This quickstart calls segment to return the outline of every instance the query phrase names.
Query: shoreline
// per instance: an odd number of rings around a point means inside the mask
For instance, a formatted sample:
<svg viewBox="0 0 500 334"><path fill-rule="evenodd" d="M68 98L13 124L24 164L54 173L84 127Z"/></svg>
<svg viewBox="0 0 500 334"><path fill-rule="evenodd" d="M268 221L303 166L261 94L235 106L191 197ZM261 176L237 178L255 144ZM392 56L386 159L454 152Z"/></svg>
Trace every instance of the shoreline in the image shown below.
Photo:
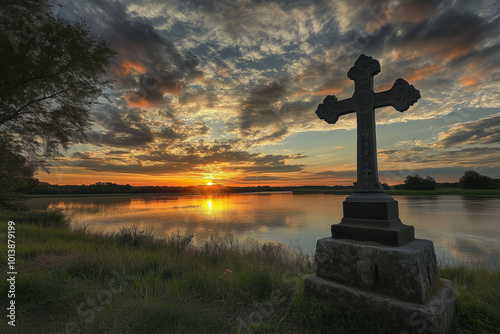
<svg viewBox="0 0 500 334"><path fill-rule="evenodd" d="M403 196L428 195L453 195L476 196L500 196L500 189L471 189L449 188L439 188L435 190L419 190L393 189L386 190L386 195ZM300 195L312 194L343 195L349 195L353 193L353 189L297 189L293 191L293 194Z"/></svg>
<svg viewBox="0 0 500 334"><path fill-rule="evenodd" d="M147 193L118 193L86 194L37 194L27 195L26 199L41 198L76 197L109 197L132 196L212 196L240 194L266 194L291 193L295 195L320 194L333 195L351 195L354 189L299 189L288 191L267 191L245 192L234 192L194 193ZM403 196L438 195L451 195L474 196L500 196L500 189L469 189L447 188L439 188L435 190L408 190L402 189L390 190L386 190L386 195Z"/></svg>
<svg viewBox="0 0 500 334"><path fill-rule="evenodd" d="M199 193L146 193L133 193L99 194L40 194L28 195L26 199L39 198L47 198L70 197L94 197L133 196L212 196L235 195L242 195L261 194L263 195L268 194L291 193L293 191L258 191L254 192L239 192Z"/></svg>

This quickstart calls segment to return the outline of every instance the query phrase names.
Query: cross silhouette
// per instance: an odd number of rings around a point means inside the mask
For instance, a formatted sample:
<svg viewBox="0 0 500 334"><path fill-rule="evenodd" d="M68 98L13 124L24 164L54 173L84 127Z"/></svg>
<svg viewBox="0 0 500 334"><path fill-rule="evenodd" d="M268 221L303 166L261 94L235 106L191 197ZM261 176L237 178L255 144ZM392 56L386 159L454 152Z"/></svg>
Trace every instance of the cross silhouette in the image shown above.
<svg viewBox="0 0 500 334"><path fill-rule="evenodd" d="M346 75L355 82L355 91L352 98L339 101L332 95L327 96L317 109L316 114L330 124L336 123L340 116L355 112L357 116L357 180L353 195L347 197L343 203L344 216L339 224L334 224L331 229L333 238L375 242L395 246L401 246L414 240L414 226L404 225L399 218L398 202L386 194L379 180L378 175L375 124L375 108L390 106L401 112L405 111L421 97L420 92L402 78L397 79L391 89L376 94L373 90L373 77L380 72L380 65L378 61L369 56L361 55Z"/></svg>
<svg viewBox="0 0 500 334"><path fill-rule="evenodd" d="M378 174L376 142L375 117L374 109L387 106L392 106L400 112L404 112L420 98L420 92L402 78L397 79L391 89L383 92L375 93L373 89L373 77L379 73L381 69L379 61L363 54L356 61L353 67L348 71L347 76L355 82L355 91L352 98L339 101L334 95L328 95L318 107L316 113L318 117L330 124L336 123L340 116L355 112L357 116L357 180L354 184L356 193L365 192L380 193L386 192L379 181Z"/></svg>

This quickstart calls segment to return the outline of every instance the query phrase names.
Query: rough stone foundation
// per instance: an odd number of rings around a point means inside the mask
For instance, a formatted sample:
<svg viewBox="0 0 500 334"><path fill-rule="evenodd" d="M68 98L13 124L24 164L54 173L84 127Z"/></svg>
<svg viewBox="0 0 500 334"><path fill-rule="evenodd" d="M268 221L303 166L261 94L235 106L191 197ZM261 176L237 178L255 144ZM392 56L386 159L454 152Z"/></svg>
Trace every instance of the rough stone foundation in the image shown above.
<svg viewBox="0 0 500 334"><path fill-rule="evenodd" d="M315 255L316 273L305 277L305 296L335 301L343 308L349 311L360 312L377 320L384 319L394 324L395 333L450 333L455 307L455 301L452 282L438 278L436 259L432 241L417 239L400 247L385 246L377 243L336 239L329 237L318 240Z"/></svg>
<svg viewBox="0 0 500 334"><path fill-rule="evenodd" d="M425 304L412 303L406 302L386 296L365 291L320 278L315 273L306 277L305 282L305 296L336 301L342 307L348 311L361 313L371 320L388 322L396 334L445 334L450 333L455 309L455 299L453 291L453 282L441 278L439 287Z"/></svg>

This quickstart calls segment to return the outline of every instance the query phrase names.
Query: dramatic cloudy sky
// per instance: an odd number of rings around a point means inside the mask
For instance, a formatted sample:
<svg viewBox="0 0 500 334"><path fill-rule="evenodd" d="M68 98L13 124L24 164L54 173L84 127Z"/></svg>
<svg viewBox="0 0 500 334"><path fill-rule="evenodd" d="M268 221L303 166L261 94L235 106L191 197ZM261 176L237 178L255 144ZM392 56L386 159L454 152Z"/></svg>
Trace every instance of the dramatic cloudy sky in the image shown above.
<svg viewBox="0 0 500 334"><path fill-rule="evenodd" d="M376 110L379 167L381 182L401 183L408 174L433 175L438 182L458 180L465 170L472 169L493 177L500 177L500 3L496 1L442 0L357 0L317 1L285 0L280 1L238 0L120 0L70 1L60 0L59 15L71 19L85 18L92 31L104 37L118 53L109 75L116 81L111 95L113 99L92 111L95 123L89 135L90 143L73 147L54 163L51 174L39 174L40 180L61 184L86 184L102 181L133 184L192 185L214 182L229 185L262 185L351 184L355 180L356 158L356 124L354 114L343 116L332 126L317 118L314 111L326 95L332 94L342 99L352 97L354 86L345 74L360 54L370 55L380 61L383 71L375 77L375 91L389 89L396 78L403 77L421 91L422 98L404 114L388 107Z"/></svg>

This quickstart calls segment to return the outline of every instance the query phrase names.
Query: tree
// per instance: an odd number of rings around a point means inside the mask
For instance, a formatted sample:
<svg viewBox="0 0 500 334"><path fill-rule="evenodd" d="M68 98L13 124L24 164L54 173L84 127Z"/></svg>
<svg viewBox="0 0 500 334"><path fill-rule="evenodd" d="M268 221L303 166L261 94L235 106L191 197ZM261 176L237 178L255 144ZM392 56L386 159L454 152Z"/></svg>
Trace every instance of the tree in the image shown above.
<svg viewBox="0 0 500 334"><path fill-rule="evenodd" d="M427 177L423 178L418 174L413 175L415 176L408 175L405 180L404 182L405 186L405 189L414 190L435 190L436 188L437 183L434 178L430 176L425 176Z"/></svg>
<svg viewBox="0 0 500 334"><path fill-rule="evenodd" d="M0 207L3 207L11 209L19 207L19 204L23 197L18 191L27 188L33 184L38 182L38 180L33 178L33 176L35 169L33 165L29 164L25 158L10 144L1 140L0 141Z"/></svg>
<svg viewBox="0 0 500 334"><path fill-rule="evenodd" d="M477 172L473 170L467 170L464 174L459 180L460 187L464 189L479 189L496 188L500 188L500 184L494 179L490 177L482 175Z"/></svg>
<svg viewBox="0 0 500 334"><path fill-rule="evenodd" d="M90 111L98 102L98 97L107 97L105 91L112 83L106 76L115 54L106 41L90 32L86 22L82 20L73 22L54 16L51 10L56 4L51 0L6 0L6 4L2 4L0 11L0 133L2 141L13 143L32 165L45 166L47 159L58 155L60 147L67 148L69 144L82 142L86 139L85 133L90 127L91 122Z"/></svg>

